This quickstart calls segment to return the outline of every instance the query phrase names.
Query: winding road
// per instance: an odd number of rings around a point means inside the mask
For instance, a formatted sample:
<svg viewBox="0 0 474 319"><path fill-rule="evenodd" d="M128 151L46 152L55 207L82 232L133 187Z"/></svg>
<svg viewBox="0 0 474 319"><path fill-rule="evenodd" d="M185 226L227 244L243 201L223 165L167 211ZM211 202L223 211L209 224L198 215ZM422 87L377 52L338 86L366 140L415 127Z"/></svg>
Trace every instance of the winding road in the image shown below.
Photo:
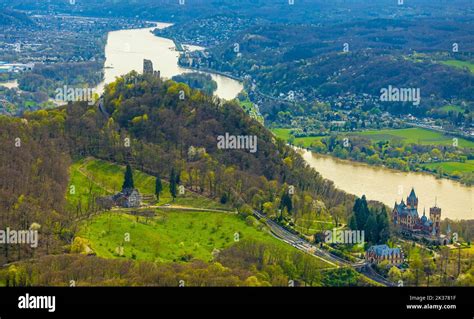
<svg viewBox="0 0 474 319"><path fill-rule="evenodd" d="M283 228L275 222L267 218L261 213L254 210L253 213L259 220L264 220L270 229L273 235L280 240L292 246L301 251L302 251L322 260L336 268L349 267L353 268L363 275L384 286L394 286L394 284L375 272L366 261L362 260L352 263L335 255L323 250Z"/></svg>

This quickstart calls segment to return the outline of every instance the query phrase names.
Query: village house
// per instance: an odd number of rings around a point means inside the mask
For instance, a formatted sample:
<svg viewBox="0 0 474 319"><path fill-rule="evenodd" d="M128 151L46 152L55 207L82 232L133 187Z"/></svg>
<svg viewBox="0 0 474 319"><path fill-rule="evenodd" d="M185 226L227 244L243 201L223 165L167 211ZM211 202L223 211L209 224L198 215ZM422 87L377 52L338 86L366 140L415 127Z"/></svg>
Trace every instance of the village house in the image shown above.
<svg viewBox="0 0 474 319"><path fill-rule="evenodd" d="M366 252L365 258L369 262L374 264L378 264L385 261L392 265L399 265L404 262L404 257L402 252L400 248L391 248L386 245L374 245L369 248Z"/></svg>
<svg viewBox="0 0 474 319"><path fill-rule="evenodd" d="M133 208L140 207L141 205L141 196L138 190L133 188L134 189L125 189L122 191L112 196L111 198L116 206L118 206L128 208Z"/></svg>

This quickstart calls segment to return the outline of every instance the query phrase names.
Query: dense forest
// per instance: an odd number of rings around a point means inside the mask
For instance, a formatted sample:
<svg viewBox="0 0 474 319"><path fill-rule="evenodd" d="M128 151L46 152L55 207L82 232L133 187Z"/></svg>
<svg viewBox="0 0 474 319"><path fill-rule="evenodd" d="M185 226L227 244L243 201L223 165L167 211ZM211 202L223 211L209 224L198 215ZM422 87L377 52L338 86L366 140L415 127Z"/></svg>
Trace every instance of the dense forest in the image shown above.
<svg viewBox="0 0 474 319"><path fill-rule="evenodd" d="M103 111L84 105L69 105L60 111L65 113L64 129L69 141L72 156L92 156L120 163L130 163L137 168L154 175L168 176L172 170L179 172L181 180L185 187L212 198L224 199L240 209L248 205L260 210L267 201L276 204L291 184L298 190L295 197L324 201L327 207L343 205L350 213L353 197L335 189L334 185L309 168L301 157L281 140L277 140L267 129L247 116L236 102L224 102L191 89L184 84L152 78L142 81L137 73L132 73L107 86L103 101ZM227 133L233 135L256 135L258 139L258 151L252 154L246 150L222 150L217 147L217 137ZM131 142L127 148L125 141Z"/></svg>
<svg viewBox="0 0 474 319"><path fill-rule="evenodd" d="M57 63L49 65L36 65L32 72L23 74L19 80L19 89L30 92L40 92L47 95L53 99L55 96L55 92L58 88L62 89L63 86L86 87L94 87L102 81L103 77L103 72L101 71L102 63L100 62L81 62L77 63Z"/></svg>
<svg viewBox="0 0 474 319"><path fill-rule="evenodd" d="M212 79L211 75L200 73L195 72L191 73L187 73L179 75L172 77L172 81L181 82L186 84L193 89L197 89L208 95L213 95L217 88L217 83Z"/></svg>
<svg viewBox="0 0 474 319"><path fill-rule="evenodd" d="M7 26L31 26L35 24L33 20L32 20L25 14L15 10L11 10L2 8L0 8L0 25Z"/></svg>
<svg viewBox="0 0 474 319"><path fill-rule="evenodd" d="M28 229L35 223L39 228L43 239L39 243L38 249L31 250L28 246L10 245L2 245L0 263L33 257L37 255L46 254L61 251L62 240L71 239L68 229L67 215L64 209L65 203L65 191L67 186L68 176L69 156L62 151L65 145L63 137L51 135L47 126L33 123L30 125L26 119L11 118L1 116L0 120L1 124L0 135L3 142L0 151L0 204L2 208L0 218L2 229L9 227L13 229Z"/></svg>
<svg viewBox="0 0 474 319"><path fill-rule="evenodd" d="M316 258L298 251L288 254L277 247L252 241L243 241L221 252L214 262L208 263L199 260L195 260L188 263L163 263L137 262L132 260L104 259L92 256L76 255L67 255L47 256L10 267L6 270L0 271L0 280L4 280L9 287L24 286L70 286L72 282L76 286L146 286L175 287L180 283L190 286L202 287L207 286L217 287L222 286L287 286L291 283L296 286L370 286L369 282L353 269L318 270Z"/></svg>

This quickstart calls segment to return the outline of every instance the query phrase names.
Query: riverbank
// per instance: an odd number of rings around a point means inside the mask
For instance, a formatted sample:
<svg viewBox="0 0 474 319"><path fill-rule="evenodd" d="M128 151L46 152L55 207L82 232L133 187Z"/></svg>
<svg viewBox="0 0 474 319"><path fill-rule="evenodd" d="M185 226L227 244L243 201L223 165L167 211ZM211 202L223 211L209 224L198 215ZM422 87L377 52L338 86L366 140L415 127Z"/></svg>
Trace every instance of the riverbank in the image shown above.
<svg viewBox="0 0 474 319"><path fill-rule="evenodd" d="M171 24L155 22L155 27L138 29L121 30L109 32L107 38L107 43L105 47L104 80L95 90L100 94L103 90L105 84L113 82L115 78L128 73L133 70L140 72L143 70L143 60L147 59L152 61L154 70L159 70L163 78L171 79L173 76L191 72L192 70L178 66L179 52L173 40L157 36L152 31L157 28L162 29L171 26ZM218 97L228 100L234 99L243 88L243 83L225 75L208 72L199 69L199 72L210 74L213 79L217 84L217 89L215 93ZM186 47L184 43L179 47Z"/></svg>
<svg viewBox="0 0 474 319"><path fill-rule="evenodd" d="M469 187L447 179L437 179L431 175L419 172L402 172L386 168L371 166L367 164L334 158L330 156L317 154L305 149L298 149L298 151L309 165L317 171L325 178L334 182L335 186L342 190L360 197L365 194L368 198L382 202L390 207L394 206L395 201L399 202L407 197L413 187L419 198L419 214L425 209L428 210L436 204L442 209L442 218L449 218L454 220L469 219L474 219L474 187Z"/></svg>
<svg viewBox="0 0 474 319"><path fill-rule="evenodd" d="M341 160L369 165L399 172L407 172L431 175L437 179L447 179L461 184L467 186L474 186L474 179L469 177L472 172L474 172L474 160L466 160L465 162L457 161L440 161L418 164L415 169L410 168L407 170L402 170L387 166L385 163L371 163L367 161L352 159L354 158L341 158L329 153L320 153L310 147L308 150L319 154L332 157Z"/></svg>
<svg viewBox="0 0 474 319"><path fill-rule="evenodd" d="M439 178L446 178L470 186L474 184L474 158L472 158L474 150L474 142L467 140L420 128L388 129L333 133L332 135L298 137L294 136L291 129L276 128L271 131L278 137L297 147L303 147L314 152L360 163L366 163L370 165L393 169L403 172L423 172Z"/></svg>

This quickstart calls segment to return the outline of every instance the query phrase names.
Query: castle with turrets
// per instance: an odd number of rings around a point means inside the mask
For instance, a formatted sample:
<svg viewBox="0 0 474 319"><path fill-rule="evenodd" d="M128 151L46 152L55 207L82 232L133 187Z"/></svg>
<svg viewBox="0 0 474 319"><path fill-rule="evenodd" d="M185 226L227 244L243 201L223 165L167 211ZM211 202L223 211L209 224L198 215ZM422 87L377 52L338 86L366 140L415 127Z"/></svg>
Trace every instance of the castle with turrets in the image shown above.
<svg viewBox="0 0 474 319"><path fill-rule="evenodd" d="M392 213L392 221L396 228L403 233L409 234L418 238L423 238L431 242L445 245L450 243L450 228L448 224L447 235L441 234L441 208L437 207L435 202L435 206L430 208L429 213L429 219L426 215L425 209L423 209L423 215L420 219L418 212L418 199L413 188L407 198L405 203L403 199L398 205L396 201Z"/></svg>

